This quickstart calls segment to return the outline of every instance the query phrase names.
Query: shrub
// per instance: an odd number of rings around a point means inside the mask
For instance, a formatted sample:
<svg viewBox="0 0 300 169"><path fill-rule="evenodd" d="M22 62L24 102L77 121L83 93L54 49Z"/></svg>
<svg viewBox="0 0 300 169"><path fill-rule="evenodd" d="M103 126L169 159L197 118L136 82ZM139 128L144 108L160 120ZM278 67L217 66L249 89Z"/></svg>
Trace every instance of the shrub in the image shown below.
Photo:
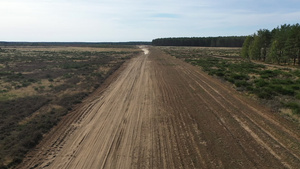
<svg viewBox="0 0 300 169"><path fill-rule="evenodd" d="M292 72L295 76L300 77L300 70L296 70Z"/></svg>
<svg viewBox="0 0 300 169"><path fill-rule="evenodd" d="M269 78L278 76L281 72L280 70L262 70L264 71L260 71L259 73L261 77L261 78L266 79L264 78Z"/></svg>
<svg viewBox="0 0 300 169"><path fill-rule="evenodd" d="M218 69L220 70L216 71L216 75L220 77L223 77L225 75L224 70Z"/></svg>
<svg viewBox="0 0 300 169"><path fill-rule="evenodd" d="M230 82L233 83L236 81L230 76L225 76L225 80Z"/></svg>
<svg viewBox="0 0 300 169"><path fill-rule="evenodd" d="M294 93L295 93L293 89L286 87L281 86L283 85L277 85L271 84L273 85L269 85L270 88L276 92L283 95L294 95Z"/></svg>
<svg viewBox="0 0 300 169"><path fill-rule="evenodd" d="M247 86L246 89L248 91L253 92L254 90L255 89L251 86Z"/></svg>
<svg viewBox="0 0 300 169"><path fill-rule="evenodd" d="M236 80L238 81L234 81L236 82L234 83L236 87L246 87L251 85L245 80Z"/></svg>
<svg viewBox="0 0 300 169"><path fill-rule="evenodd" d="M295 97L296 99L300 99L300 93L298 92Z"/></svg>
<svg viewBox="0 0 300 169"><path fill-rule="evenodd" d="M68 74L64 74L63 76L65 79L70 78L73 76L71 73L66 73Z"/></svg>
<svg viewBox="0 0 300 169"><path fill-rule="evenodd" d="M289 103L285 103L285 106L291 109L292 109L293 113L296 114L300 114L300 105L298 103L294 102L287 102Z"/></svg>
<svg viewBox="0 0 300 169"><path fill-rule="evenodd" d="M257 95L259 98L264 99L272 99L274 95L275 97L277 94L268 86L264 86L266 87L255 88L253 89L253 93Z"/></svg>
<svg viewBox="0 0 300 169"><path fill-rule="evenodd" d="M268 82L263 79L258 79L254 81L254 82L257 88L258 87L263 87L269 85L269 82Z"/></svg>
<svg viewBox="0 0 300 169"><path fill-rule="evenodd" d="M300 90L300 84L294 84L290 86L293 90Z"/></svg>
<svg viewBox="0 0 300 169"><path fill-rule="evenodd" d="M257 96L262 99L271 99L272 97L273 96L269 93L265 91L263 91L258 93L257 92Z"/></svg>
<svg viewBox="0 0 300 169"><path fill-rule="evenodd" d="M275 79L270 79L270 83L273 84L283 84L287 85L295 83L291 80L289 79L283 79L273 78Z"/></svg>
<svg viewBox="0 0 300 169"><path fill-rule="evenodd" d="M236 80L249 80L249 76L245 74L238 73L235 73L231 74L231 77Z"/></svg>
<svg viewBox="0 0 300 169"><path fill-rule="evenodd" d="M225 66L228 67L231 72L239 72L245 74L253 73L257 73L259 71L257 70L265 67L264 65L256 64L249 62L241 62L239 63L229 63Z"/></svg>

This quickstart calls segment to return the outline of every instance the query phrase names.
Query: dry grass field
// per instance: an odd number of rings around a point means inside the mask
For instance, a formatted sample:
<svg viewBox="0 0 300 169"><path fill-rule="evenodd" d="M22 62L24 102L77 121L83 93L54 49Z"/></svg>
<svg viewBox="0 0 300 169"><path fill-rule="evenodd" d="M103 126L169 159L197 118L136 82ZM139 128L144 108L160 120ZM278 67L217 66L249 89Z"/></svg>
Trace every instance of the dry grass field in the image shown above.
<svg viewBox="0 0 300 169"><path fill-rule="evenodd" d="M21 161L26 152L35 146L51 128L59 122L60 118L72 110L74 106L100 86L104 80L124 63L128 59L136 55L140 52L138 48L127 46L100 47L44 46L7 46L1 47L0 56L0 155L0 168L13 166Z"/></svg>

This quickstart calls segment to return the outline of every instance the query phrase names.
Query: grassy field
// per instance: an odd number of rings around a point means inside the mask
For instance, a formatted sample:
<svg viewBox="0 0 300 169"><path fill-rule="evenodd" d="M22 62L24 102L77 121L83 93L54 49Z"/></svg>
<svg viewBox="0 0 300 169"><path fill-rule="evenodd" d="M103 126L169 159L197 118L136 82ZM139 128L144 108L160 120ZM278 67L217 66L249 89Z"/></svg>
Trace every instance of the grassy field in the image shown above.
<svg viewBox="0 0 300 169"><path fill-rule="evenodd" d="M1 47L0 54L0 168L4 168L13 166L21 161L26 152L35 146L49 130L59 122L60 118L69 112L77 104L84 98L98 88L100 84L126 60L138 54L140 51L136 48L132 46L114 46L113 48L103 47L60 47L49 46L45 47L41 46L19 46L9 47Z"/></svg>
<svg viewBox="0 0 300 169"><path fill-rule="evenodd" d="M241 48L212 48L190 47L161 47L164 51L191 64L199 66L210 75L215 76L223 80L231 83L239 91L243 92L252 97L269 106L274 110L278 112L281 112L299 122L300 110L300 69L293 67L286 67L256 63L245 60L240 57Z"/></svg>

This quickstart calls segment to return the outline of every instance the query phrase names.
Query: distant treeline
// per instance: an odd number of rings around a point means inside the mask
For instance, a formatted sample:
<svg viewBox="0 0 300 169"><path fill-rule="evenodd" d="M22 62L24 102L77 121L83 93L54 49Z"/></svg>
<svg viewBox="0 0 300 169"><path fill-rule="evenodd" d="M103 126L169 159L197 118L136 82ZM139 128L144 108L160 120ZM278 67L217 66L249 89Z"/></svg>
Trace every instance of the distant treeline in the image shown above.
<svg viewBox="0 0 300 169"><path fill-rule="evenodd" d="M71 46L90 47L103 47L119 45L151 45L151 42L112 42L8 42L0 41L0 46Z"/></svg>
<svg viewBox="0 0 300 169"><path fill-rule="evenodd" d="M242 52L242 56L247 59L252 60L260 60L265 62L281 64L283 63L287 64L291 63L300 65L300 24L290 25L284 24L279 27L275 28L271 31L265 29L261 29L252 35L248 36L245 41L243 45Z"/></svg>
<svg viewBox="0 0 300 169"><path fill-rule="evenodd" d="M242 47L244 41L246 37L244 36L231 36L223 37L219 36L221 37L192 37L172 38L163 38L155 39L152 41L152 45L159 46L192 46L211 47Z"/></svg>

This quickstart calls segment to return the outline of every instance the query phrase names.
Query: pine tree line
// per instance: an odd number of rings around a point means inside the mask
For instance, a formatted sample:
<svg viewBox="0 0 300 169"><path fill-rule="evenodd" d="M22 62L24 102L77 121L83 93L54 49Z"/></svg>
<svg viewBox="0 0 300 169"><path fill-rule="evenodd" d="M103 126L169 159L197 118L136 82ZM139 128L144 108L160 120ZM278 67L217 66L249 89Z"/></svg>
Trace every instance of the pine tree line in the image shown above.
<svg viewBox="0 0 300 169"><path fill-rule="evenodd" d="M279 27L275 28L271 31L265 29L261 29L252 35L248 36L245 40L243 44L242 51L242 57L251 60L257 60L270 63L285 64L289 64L291 63L300 65L300 24L289 25L285 24Z"/></svg>
<svg viewBox="0 0 300 169"><path fill-rule="evenodd" d="M163 38L155 39L152 41L152 45L159 46L192 46L211 47L242 47L244 41L246 37L244 36L230 36L226 37L192 37L172 38Z"/></svg>

